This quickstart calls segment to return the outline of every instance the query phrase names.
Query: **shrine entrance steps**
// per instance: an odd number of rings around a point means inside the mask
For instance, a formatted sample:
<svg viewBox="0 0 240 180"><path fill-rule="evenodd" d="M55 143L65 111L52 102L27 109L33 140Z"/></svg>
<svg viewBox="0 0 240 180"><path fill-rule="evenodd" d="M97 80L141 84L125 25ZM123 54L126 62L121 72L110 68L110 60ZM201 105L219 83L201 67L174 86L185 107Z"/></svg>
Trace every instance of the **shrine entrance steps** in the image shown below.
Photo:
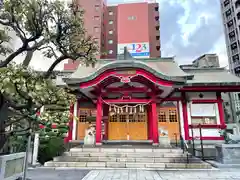
<svg viewBox="0 0 240 180"><path fill-rule="evenodd" d="M61 167L89 169L108 169L112 168L117 169L139 169L154 170L177 169L211 169L212 167L209 163L204 162L197 158L188 155L189 163L187 163L187 154L183 153L182 149L168 148L165 149L151 146L147 148L145 146L141 147L128 147L122 146L116 147L106 147L93 147L92 148L86 147L80 147L72 148L69 152L65 152L63 156L55 157L53 161L46 162L44 167L49 167L56 168Z"/></svg>

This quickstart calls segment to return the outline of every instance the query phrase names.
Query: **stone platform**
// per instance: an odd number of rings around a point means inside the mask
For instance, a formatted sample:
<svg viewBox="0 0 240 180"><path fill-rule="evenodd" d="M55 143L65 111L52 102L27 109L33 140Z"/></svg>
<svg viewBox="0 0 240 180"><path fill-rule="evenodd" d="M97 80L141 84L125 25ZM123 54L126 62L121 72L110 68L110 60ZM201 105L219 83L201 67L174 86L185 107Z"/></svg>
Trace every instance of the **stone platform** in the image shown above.
<svg viewBox="0 0 240 180"><path fill-rule="evenodd" d="M52 167L57 168L61 167L78 168L100 169L111 168L119 168L126 169L124 168L138 169L138 168L150 170L178 169L211 169L212 167L208 163L204 162L197 158L193 157L189 154L183 153L182 149L166 148L157 148L152 146L143 148L137 147L123 147L125 146L117 147L106 147L78 147L70 149L70 151L63 154L63 156L57 157L52 161L45 163L45 167ZM187 163L187 154L189 159L189 163Z"/></svg>

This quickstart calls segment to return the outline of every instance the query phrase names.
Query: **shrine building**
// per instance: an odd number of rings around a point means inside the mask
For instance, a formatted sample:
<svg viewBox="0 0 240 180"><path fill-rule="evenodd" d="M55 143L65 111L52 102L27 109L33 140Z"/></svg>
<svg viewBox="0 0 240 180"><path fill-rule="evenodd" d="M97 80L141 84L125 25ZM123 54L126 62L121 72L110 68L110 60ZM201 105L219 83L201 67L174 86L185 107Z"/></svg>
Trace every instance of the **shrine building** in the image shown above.
<svg viewBox="0 0 240 180"><path fill-rule="evenodd" d="M226 128L224 117L223 101L221 97L222 93L240 91L240 79L227 71L223 68L180 68L173 58L163 58L133 59L125 49L125 53L116 60L99 60L94 67L79 66L77 70L68 77L63 78L64 82L70 87L75 89L78 100L71 108L71 112L76 118L71 118L69 125L70 127L67 140L71 141L75 140L79 141L83 141L86 129L90 124L94 124L96 128L96 145L109 142L142 142L148 142L154 145L158 143L159 136L164 136L164 134L159 134L159 129L168 132L168 137L173 141L181 135L183 139L188 140L192 138L192 127L195 136L199 136L199 129L193 125L202 124L202 140L223 140L219 132L220 129Z"/></svg>

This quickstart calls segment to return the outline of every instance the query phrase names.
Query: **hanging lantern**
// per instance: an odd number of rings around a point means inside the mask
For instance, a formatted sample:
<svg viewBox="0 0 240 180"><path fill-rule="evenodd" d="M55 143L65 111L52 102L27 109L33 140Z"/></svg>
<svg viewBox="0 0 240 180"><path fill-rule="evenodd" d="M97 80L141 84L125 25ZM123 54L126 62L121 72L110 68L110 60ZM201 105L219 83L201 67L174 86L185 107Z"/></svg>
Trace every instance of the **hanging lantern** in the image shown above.
<svg viewBox="0 0 240 180"><path fill-rule="evenodd" d="M133 110L131 105L129 114L133 114Z"/></svg>
<svg viewBox="0 0 240 180"><path fill-rule="evenodd" d="M117 111L115 105L114 107L114 111L116 114Z"/></svg>
<svg viewBox="0 0 240 180"><path fill-rule="evenodd" d="M117 112L119 115L120 111L120 108L118 106L117 108Z"/></svg>
<svg viewBox="0 0 240 180"><path fill-rule="evenodd" d="M126 113L128 113L128 106L126 106Z"/></svg>

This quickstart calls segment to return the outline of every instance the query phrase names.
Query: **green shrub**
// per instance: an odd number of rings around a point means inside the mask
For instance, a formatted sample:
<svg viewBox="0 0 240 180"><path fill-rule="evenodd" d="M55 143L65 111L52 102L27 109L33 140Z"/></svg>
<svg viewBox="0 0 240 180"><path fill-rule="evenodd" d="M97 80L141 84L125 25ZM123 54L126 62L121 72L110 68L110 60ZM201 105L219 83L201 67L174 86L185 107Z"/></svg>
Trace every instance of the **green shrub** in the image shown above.
<svg viewBox="0 0 240 180"><path fill-rule="evenodd" d="M54 157L62 155L62 154L65 150L64 146L64 142L62 137L48 137L50 138L46 140L46 138L40 139L40 143L38 157L38 162L43 165L45 162L53 160Z"/></svg>

